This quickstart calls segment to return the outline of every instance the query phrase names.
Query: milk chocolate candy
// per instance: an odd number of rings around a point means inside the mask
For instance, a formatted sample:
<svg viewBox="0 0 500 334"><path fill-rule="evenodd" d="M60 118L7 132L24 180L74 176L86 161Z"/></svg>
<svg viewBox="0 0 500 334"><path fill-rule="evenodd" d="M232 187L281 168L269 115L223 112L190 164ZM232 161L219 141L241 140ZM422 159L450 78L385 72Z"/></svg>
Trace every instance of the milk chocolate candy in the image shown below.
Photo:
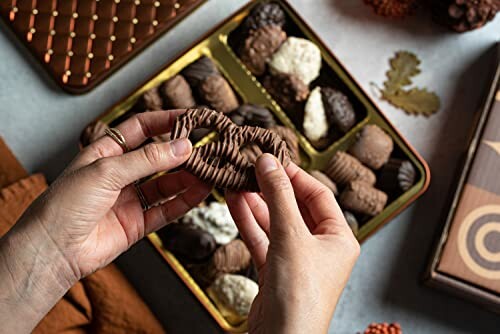
<svg viewBox="0 0 500 334"><path fill-rule="evenodd" d="M240 149L240 153L246 158L249 163L255 164L257 160L263 153L261 149L260 149L258 145L250 144Z"/></svg>
<svg viewBox="0 0 500 334"><path fill-rule="evenodd" d="M347 223L353 232L354 235L357 235L359 231L359 224L354 214L348 211L344 211L343 213Z"/></svg>
<svg viewBox="0 0 500 334"><path fill-rule="evenodd" d="M356 121L356 116L353 108L346 95L345 95L340 92L329 87L324 87L326 88L321 88L322 98L326 116L330 124L333 125L343 133L347 132L355 125Z"/></svg>
<svg viewBox="0 0 500 334"><path fill-rule="evenodd" d="M201 261L209 257L216 250L216 242L213 236L209 233L199 228L193 224L185 223L172 223L156 232L162 241L164 247L176 255L188 261Z"/></svg>
<svg viewBox="0 0 500 334"><path fill-rule="evenodd" d="M218 74L207 76L202 82L199 87L199 94L207 104L217 111L223 113L228 113L238 108L239 104L238 100L233 90L225 78Z"/></svg>
<svg viewBox="0 0 500 334"><path fill-rule="evenodd" d="M239 239L236 239L223 246L218 248L213 255L211 259L211 264L216 271L222 273L237 273L249 267L251 263L251 257L250 253L248 249L243 241Z"/></svg>
<svg viewBox="0 0 500 334"><path fill-rule="evenodd" d="M322 172L318 170L310 170L308 173L312 176L319 181L329 189L330 189L335 196L339 195L338 194L338 189L336 185L327 175Z"/></svg>
<svg viewBox="0 0 500 334"><path fill-rule="evenodd" d="M143 111L151 111L162 110L163 108L163 100L161 96L160 97L159 89L158 87L154 87L143 93L143 94L139 100L139 108Z"/></svg>
<svg viewBox="0 0 500 334"><path fill-rule="evenodd" d="M340 204L344 209L363 214L374 216L382 212L387 202L387 194L362 181L354 181L349 183L340 196Z"/></svg>
<svg viewBox="0 0 500 334"><path fill-rule="evenodd" d="M278 26L272 25L270 26L265 26L250 32L248 36L239 50L240 59L250 72L257 76L263 75L266 69L267 62L273 54L287 38L286 33Z"/></svg>
<svg viewBox="0 0 500 334"><path fill-rule="evenodd" d="M81 137L81 143L84 147L94 142L105 135L105 130L110 127L109 126L103 122L99 120L99 121L93 123L86 127Z"/></svg>
<svg viewBox="0 0 500 334"><path fill-rule="evenodd" d="M415 169L410 161L401 159L391 158L381 169L379 177L377 181L377 186L381 189L388 193L393 194L398 194L406 191L411 188L415 182L416 173Z"/></svg>
<svg viewBox="0 0 500 334"><path fill-rule="evenodd" d="M200 85L208 76L215 75L219 75L220 73L217 67L213 61L207 56L203 56L196 61L192 63L184 69L181 73L188 82L192 87L196 87Z"/></svg>
<svg viewBox="0 0 500 334"><path fill-rule="evenodd" d="M276 122L274 116L270 110L265 107L253 104L243 104L230 114L228 116L234 123L241 126L242 125L256 126L264 128L269 128L275 126Z"/></svg>
<svg viewBox="0 0 500 334"><path fill-rule="evenodd" d="M266 76L263 81L263 86L268 92L285 111L288 109L295 109L297 105L305 101L309 94L309 89L307 85L303 83L300 79L293 75L278 73L278 74Z"/></svg>
<svg viewBox="0 0 500 334"><path fill-rule="evenodd" d="M196 106L196 102L193 96L191 88L188 83L182 75L176 75L165 82L164 82L160 89L160 91L164 98L166 108L177 109L191 108Z"/></svg>
<svg viewBox="0 0 500 334"><path fill-rule="evenodd" d="M299 142L298 138L293 130L287 127L283 126L275 126L269 129L275 133L285 141L287 147L289 152L290 158L295 164L300 165L301 163L300 151L299 146Z"/></svg>
<svg viewBox="0 0 500 334"><path fill-rule="evenodd" d="M325 173L335 182L340 185L345 185L352 181L362 181L370 185L374 185L376 181L376 177L373 172L354 157L347 153L338 150L334 155L326 168Z"/></svg>
<svg viewBox="0 0 500 334"><path fill-rule="evenodd" d="M283 27L286 21L286 17L284 12L278 4L273 2L264 2L255 6L245 20L243 24L244 29L249 31L258 29L262 27L270 26L274 26Z"/></svg>
<svg viewBox="0 0 500 334"><path fill-rule="evenodd" d="M386 132L376 125L371 124L363 127L361 131L358 133L357 141L350 147L349 152L363 163L374 169L378 169L384 165L388 161L393 149L394 144L392 139Z"/></svg>

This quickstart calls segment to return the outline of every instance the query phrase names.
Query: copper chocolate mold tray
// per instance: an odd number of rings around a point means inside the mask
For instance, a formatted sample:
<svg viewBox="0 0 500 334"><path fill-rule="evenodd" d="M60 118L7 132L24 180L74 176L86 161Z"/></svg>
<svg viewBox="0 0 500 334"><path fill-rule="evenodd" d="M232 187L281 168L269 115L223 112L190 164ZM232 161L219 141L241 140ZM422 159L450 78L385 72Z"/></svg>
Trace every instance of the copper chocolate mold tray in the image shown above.
<svg viewBox="0 0 500 334"><path fill-rule="evenodd" d="M234 42L241 33L241 26L253 8L267 1L253 1L209 32L129 95L112 107L98 119L111 126L138 112L145 111L143 95L150 92L178 74L184 74L187 67L204 57L213 61L219 73L232 89L239 104L251 103L267 108L275 117L277 123L293 130L300 144L301 167L307 170L327 171L332 169L332 158L339 152L349 151L363 160L363 148L358 141L364 139L365 143L390 141L394 148L389 151L390 159L387 163L378 161L375 165L384 164L381 168L372 169L364 165L354 158L346 158L356 160L357 164L347 164L349 171L353 170L365 176L364 181L353 184L339 183L339 201L349 206L351 222L353 217L359 227L353 229L359 241L363 241L411 203L425 191L430 181L430 173L426 163L386 118L380 110L313 31L286 1L275 1L284 12L286 19L284 29L288 35L308 39L320 49L322 67L319 77L309 84L311 90L318 85L332 87L346 96L354 108L356 123L344 133L332 133L332 138L320 147L311 142L304 134L300 123L291 111L282 107L261 84L263 76L254 76L240 59ZM244 332L247 328L245 322L234 323L228 320L196 282L173 254L165 249L157 235L153 233L148 237L156 248L224 330L232 332ZM360 207L352 199L356 199L360 193L369 193L367 201L376 206ZM206 105L206 99L200 99L199 89L191 86L197 105ZM216 138L213 133L196 142L196 145L203 145ZM223 202L222 192L214 190L213 196ZM330 172L327 174L346 178L345 173ZM382 133L382 137L372 137L375 127L378 134ZM387 192L385 197L375 188L382 188ZM164 100L160 105L164 108L171 108ZM366 189L366 182L373 184ZM399 164L405 160L404 168ZM156 93L160 99L163 95Z"/></svg>
<svg viewBox="0 0 500 334"><path fill-rule="evenodd" d="M62 88L72 93L83 93L93 88L158 37L197 8L205 0L37 0L0 0L0 15L16 34L44 66L50 74Z"/></svg>

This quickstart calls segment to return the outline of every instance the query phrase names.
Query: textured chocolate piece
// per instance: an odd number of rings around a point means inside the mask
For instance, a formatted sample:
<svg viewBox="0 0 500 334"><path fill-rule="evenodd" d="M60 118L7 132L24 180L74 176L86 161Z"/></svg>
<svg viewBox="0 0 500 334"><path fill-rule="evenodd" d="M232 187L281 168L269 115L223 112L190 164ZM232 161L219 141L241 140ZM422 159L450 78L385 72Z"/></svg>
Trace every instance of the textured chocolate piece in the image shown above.
<svg viewBox="0 0 500 334"><path fill-rule="evenodd" d="M37 1L5 0L0 2L0 14L46 68L60 85L75 92L82 92L91 88L100 82L163 33L197 7L203 0L154 1L110 0L51 0Z"/></svg>
<svg viewBox="0 0 500 334"><path fill-rule="evenodd" d="M249 251L243 241L239 239L235 239L228 244L218 248L213 255L211 259L211 265L217 272L222 273L237 273L249 267L251 263L252 259Z"/></svg>
<svg viewBox="0 0 500 334"><path fill-rule="evenodd" d="M359 224L354 214L348 211L344 211L343 213L347 223L353 232L354 235L357 235L359 231Z"/></svg>
<svg viewBox="0 0 500 334"><path fill-rule="evenodd" d="M278 4L273 2L267 3L262 3L255 6L245 20L242 26L247 30L256 30L262 27L269 26L274 26L283 27L286 21L286 17L284 12Z"/></svg>
<svg viewBox="0 0 500 334"><path fill-rule="evenodd" d="M0 136L0 189L28 176L27 172L14 155L7 145L4 140Z"/></svg>
<svg viewBox="0 0 500 334"><path fill-rule="evenodd" d="M270 128L276 125L275 117L270 110L262 106L251 104L243 104L230 114L229 117L235 124L240 125L244 125L255 126L265 128Z"/></svg>
<svg viewBox="0 0 500 334"><path fill-rule="evenodd" d="M316 87L310 93L304 108L304 113L303 124L302 128L305 136L314 143L317 143L323 140L327 137L329 131L330 125L327 118L324 105L322 100L321 87Z"/></svg>
<svg viewBox="0 0 500 334"><path fill-rule="evenodd" d="M217 141L193 149L193 153L184 165L186 169L204 181L220 188L238 190L257 191L258 187L255 177L254 165L249 162L240 152L240 148L250 143L256 144L265 152L275 155L283 166L287 166L289 159L288 150L284 141L271 131L261 128L245 126L240 127L232 123L230 119L221 113L208 109L190 109L178 117L171 131L171 139L187 138L192 130L198 128L209 128L217 131L219 135Z"/></svg>
<svg viewBox="0 0 500 334"><path fill-rule="evenodd" d="M328 122L338 128L341 132L346 133L355 125L356 121L356 116L354 109L346 95L340 92L329 87L324 87L326 88L321 88L322 98L325 111Z"/></svg>
<svg viewBox="0 0 500 334"><path fill-rule="evenodd" d="M337 151L330 161L325 171L326 174L335 182L340 185L345 185L352 181L362 181L373 186L375 184L376 180L375 174L354 157L342 151Z"/></svg>
<svg viewBox="0 0 500 334"><path fill-rule="evenodd" d="M259 156L263 154L262 150L260 149L258 145L252 144L250 144L245 146L240 149L240 153L246 158L249 163L254 164L255 164Z"/></svg>
<svg viewBox="0 0 500 334"><path fill-rule="evenodd" d="M192 87L196 87L200 85L208 76L215 75L219 75L220 73L216 65L210 58L206 56L202 56L201 58L187 66L181 73L188 82Z"/></svg>
<svg viewBox="0 0 500 334"><path fill-rule="evenodd" d="M263 86L268 92L285 111L288 109L294 109L300 103L305 101L309 94L309 88L299 79L295 76L282 73L277 73L279 74L266 76L263 81Z"/></svg>
<svg viewBox="0 0 500 334"><path fill-rule="evenodd" d="M267 62L274 53L287 38L286 33L278 26L273 25L261 27L257 30L251 31L239 50L240 59L250 72L257 76L264 74L267 64Z"/></svg>
<svg viewBox="0 0 500 334"><path fill-rule="evenodd" d="M213 236L209 233L199 228L193 224L185 223L172 223L156 232L162 241L163 245L166 249L188 261L201 261L208 258L216 249L216 242Z"/></svg>
<svg viewBox="0 0 500 334"><path fill-rule="evenodd" d="M223 113L229 113L238 108L239 104L238 100L233 90L227 81L223 76L217 74L215 75L211 75L205 78L201 83L199 87L199 91L200 95L206 103L217 111Z"/></svg>
<svg viewBox="0 0 500 334"><path fill-rule="evenodd" d="M400 159L392 158L381 169L379 177L377 181L377 186L382 190L388 193L395 194L407 191L415 183L416 173L415 169L410 161Z"/></svg>
<svg viewBox="0 0 500 334"><path fill-rule="evenodd" d="M103 122L99 120L100 121L94 122L86 127L81 136L81 143L83 147L87 146L105 135L105 130L110 127L109 126Z"/></svg>
<svg viewBox="0 0 500 334"><path fill-rule="evenodd" d="M329 189L330 189L335 196L339 195L338 194L338 189L336 185L327 175L322 172L318 170L310 170L308 173L312 176L317 180L319 181Z"/></svg>
<svg viewBox="0 0 500 334"><path fill-rule="evenodd" d="M138 108L142 111L151 111L162 110L163 108L163 100L160 94L159 89L158 87L154 87L143 93L138 102Z"/></svg>
<svg viewBox="0 0 500 334"><path fill-rule="evenodd" d="M182 75L175 75L175 76L164 82L161 87L160 90L161 95L164 97L164 103L167 108L176 109L192 108L196 106L196 102L193 96L192 90L188 83Z"/></svg>
<svg viewBox="0 0 500 334"><path fill-rule="evenodd" d="M388 200L387 194L375 188L368 184L361 181L353 181L348 184L341 194L339 202L344 209L372 216L379 214L384 208Z"/></svg>
<svg viewBox="0 0 500 334"><path fill-rule="evenodd" d="M290 158L295 164L300 165L301 163L299 144L298 138L293 130L287 127L283 126L275 126L269 129L275 133L285 141L287 147L289 152Z"/></svg>
<svg viewBox="0 0 500 334"><path fill-rule="evenodd" d="M378 169L384 165L388 161L393 150L393 140L386 132L376 125L371 124L363 127L361 131L358 133L357 141L350 147L349 152L363 163L374 169Z"/></svg>

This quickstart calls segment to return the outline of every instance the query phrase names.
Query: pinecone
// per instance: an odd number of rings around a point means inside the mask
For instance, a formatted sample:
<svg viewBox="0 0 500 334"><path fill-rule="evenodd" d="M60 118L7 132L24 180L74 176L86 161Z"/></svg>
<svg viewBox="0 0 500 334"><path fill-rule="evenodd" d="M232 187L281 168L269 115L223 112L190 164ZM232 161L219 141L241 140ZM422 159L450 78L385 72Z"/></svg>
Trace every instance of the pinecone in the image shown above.
<svg viewBox="0 0 500 334"><path fill-rule="evenodd" d="M382 16L396 18L401 18L413 14L420 0L364 0L365 3L371 5L376 13Z"/></svg>
<svg viewBox="0 0 500 334"><path fill-rule="evenodd" d="M432 3L433 19L439 23L448 26L458 32L463 32L476 29L481 27L494 18L496 14L500 9L500 0L433 0Z"/></svg>
<svg viewBox="0 0 500 334"><path fill-rule="evenodd" d="M397 323L390 323L392 324L384 323L371 323L363 333L364 334L401 334L403 333L399 324Z"/></svg>

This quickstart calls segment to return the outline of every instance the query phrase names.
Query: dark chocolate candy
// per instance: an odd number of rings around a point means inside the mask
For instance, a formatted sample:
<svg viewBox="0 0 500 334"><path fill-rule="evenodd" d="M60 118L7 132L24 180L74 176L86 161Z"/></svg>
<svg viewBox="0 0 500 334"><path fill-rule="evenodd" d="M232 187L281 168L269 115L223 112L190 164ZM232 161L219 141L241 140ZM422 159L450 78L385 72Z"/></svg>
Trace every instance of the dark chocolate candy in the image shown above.
<svg viewBox="0 0 500 334"><path fill-rule="evenodd" d="M164 247L176 255L187 261L201 261L208 258L216 250L216 242L213 236L209 233L199 228L195 225L190 223L172 223L156 232L162 241Z"/></svg>
<svg viewBox="0 0 500 334"><path fill-rule="evenodd" d="M309 94L309 88L297 76L281 73L274 75L269 75L264 78L263 83L264 87L280 106L286 110L296 108L298 104L305 101Z"/></svg>
<svg viewBox="0 0 500 334"><path fill-rule="evenodd" d="M354 181L349 183L340 196L340 204L344 209L367 215L374 216L380 213L384 208L387 202L387 194L375 188L368 184L361 181Z"/></svg>
<svg viewBox="0 0 500 334"><path fill-rule="evenodd" d="M252 104L243 104L230 114L228 116L235 124L240 125L245 125L256 126L264 128L270 128L276 125L276 122L274 116L270 110L264 107Z"/></svg>
<svg viewBox="0 0 500 334"><path fill-rule="evenodd" d="M333 125L337 128L342 132L345 133L355 125L356 121L356 116L353 108L346 95L340 92L329 87L324 87L326 88L321 88L322 98L323 104L325 109L325 113L327 117L329 124Z"/></svg>
<svg viewBox="0 0 500 334"><path fill-rule="evenodd" d="M345 185L352 181L362 181L373 186L376 181L376 177L373 172L354 157L345 152L339 151L334 154L324 172L335 182L340 185Z"/></svg>
<svg viewBox="0 0 500 334"><path fill-rule="evenodd" d="M250 32L248 36L239 50L239 55L241 60L249 70L252 73L257 76L264 74L267 62L275 51L276 51L287 38L286 33L280 28L282 27L271 25L273 26L265 26Z"/></svg>
<svg viewBox="0 0 500 334"><path fill-rule="evenodd" d="M286 17L284 12L278 4L273 2L266 3L262 3L255 6L245 20L243 24L244 29L248 30L256 30L262 27L273 25L283 27L286 21Z"/></svg>
<svg viewBox="0 0 500 334"><path fill-rule="evenodd" d="M193 96L192 90L188 83L182 75L176 75L163 83L160 89L160 92L164 98L166 108L178 109L191 108L196 106L196 102Z"/></svg>
<svg viewBox="0 0 500 334"><path fill-rule="evenodd" d="M202 81L199 87L199 92L204 101L214 109L219 112L224 113L228 113L238 108L239 104L238 100L233 90L225 78L219 74L215 74L207 77Z"/></svg>
<svg viewBox="0 0 500 334"><path fill-rule="evenodd" d="M196 87L210 75L216 75L220 74L219 70L215 64L210 58L206 56L202 56L201 58L187 66L181 73L188 82L192 87Z"/></svg>
<svg viewBox="0 0 500 334"><path fill-rule="evenodd" d="M309 173L312 176L317 180L319 181L329 189L330 189L335 196L339 195L338 194L338 189L336 185L327 175L322 172L318 170L310 170Z"/></svg>
<svg viewBox="0 0 500 334"><path fill-rule="evenodd" d="M415 169L410 161L401 159L391 158L381 169L379 177L377 181L377 186L381 189L391 194L398 194L406 191L411 188L415 181L416 173Z"/></svg>
<svg viewBox="0 0 500 334"><path fill-rule="evenodd" d="M301 164L301 159L300 154L299 143L298 138L293 130L287 127L278 125L269 129L275 133L282 138L285 142L289 152L291 160L296 164L299 165Z"/></svg>
<svg viewBox="0 0 500 334"><path fill-rule="evenodd" d="M384 165L388 161L394 146L392 138L383 130L379 126L372 124L365 125L357 135L357 141L350 147L349 152L363 163L374 169L378 169Z"/></svg>

